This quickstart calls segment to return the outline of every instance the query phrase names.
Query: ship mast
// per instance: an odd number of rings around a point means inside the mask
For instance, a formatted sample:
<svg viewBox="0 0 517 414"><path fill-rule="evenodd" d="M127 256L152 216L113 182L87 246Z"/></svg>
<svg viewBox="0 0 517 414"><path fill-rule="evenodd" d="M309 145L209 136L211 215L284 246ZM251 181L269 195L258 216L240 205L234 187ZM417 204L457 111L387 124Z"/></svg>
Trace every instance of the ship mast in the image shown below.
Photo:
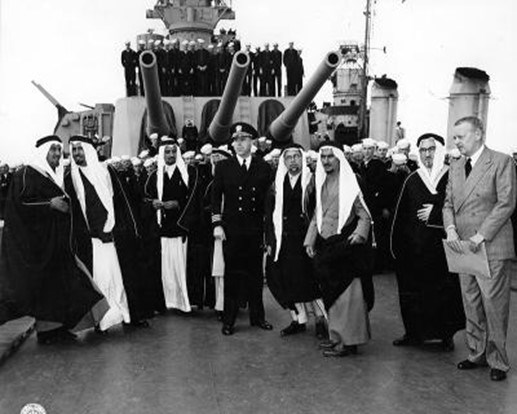
<svg viewBox="0 0 517 414"><path fill-rule="evenodd" d="M366 136L368 128L367 127L367 99L369 75L369 57L371 34L371 4L372 0L366 0L365 23L364 52L363 50L363 71L362 75L363 79L362 86L363 87L360 111L360 115L358 133L358 138L362 138Z"/></svg>

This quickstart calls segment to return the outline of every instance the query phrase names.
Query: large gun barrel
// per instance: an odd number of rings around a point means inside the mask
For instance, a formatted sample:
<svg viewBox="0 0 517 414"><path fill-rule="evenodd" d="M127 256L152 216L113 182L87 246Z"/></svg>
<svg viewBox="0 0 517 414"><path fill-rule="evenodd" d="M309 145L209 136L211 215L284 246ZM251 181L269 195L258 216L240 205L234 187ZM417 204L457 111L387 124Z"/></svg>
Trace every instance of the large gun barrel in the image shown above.
<svg viewBox="0 0 517 414"><path fill-rule="evenodd" d="M240 97L242 85L250 63L250 58L247 53L240 51L234 54L231 68L221 101L220 105L208 129L210 137L216 142L221 143L227 140L229 131L231 127L233 114L239 95Z"/></svg>
<svg viewBox="0 0 517 414"><path fill-rule="evenodd" d="M320 64L315 72L296 96L291 103L271 124L269 129L269 133L274 140L278 142L283 142L287 141L295 127L298 120L304 111L314 98L325 82L340 63L340 55L336 52L329 52Z"/></svg>
<svg viewBox="0 0 517 414"><path fill-rule="evenodd" d="M157 133L160 137L163 135L167 135L170 133L170 129L167 123L163 109L160 89L156 55L151 51L144 51L140 56L140 65L144 86L147 110L148 117L147 128L147 134Z"/></svg>

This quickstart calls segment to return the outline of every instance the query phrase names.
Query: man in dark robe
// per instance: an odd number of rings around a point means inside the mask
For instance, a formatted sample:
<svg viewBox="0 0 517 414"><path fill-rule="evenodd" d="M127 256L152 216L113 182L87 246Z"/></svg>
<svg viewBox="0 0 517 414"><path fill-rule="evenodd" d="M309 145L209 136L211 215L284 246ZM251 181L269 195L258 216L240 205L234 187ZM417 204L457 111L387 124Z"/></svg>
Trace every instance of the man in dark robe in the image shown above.
<svg viewBox="0 0 517 414"><path fill-rule="evenodd" d="M128 197L116 173L102 165L98 160L95 148L90 138L78 135L70 138L72 159L70 173L65 176L65 189L70 196L74 222L74 239L79 257L91 272L94 280L108 300L111 309L99 324L98 331L104 332L111 327L122 322L137 327L147 327L148 323L144 319L152 316L152 311L145 301L146 287L138 259L140 240L138 225Z"/></svg>
<svg viewBox="0 0 517 414"><path fill-rule="evenodd" d="M316 208L304 242L309 257L314 257L314 268L319 281L323 299L328 314L329 340L321 343L320 347L324 350L323 355L330 357L341 357L357 353L357 346L366 343L370 338L370 331L368 311L373 306L371 298L366 295L366 283L371 283L371 260L370 243L371 217L364 202L357 178L340 148L333 144L324 144L320 149L315 176L316 198Z"/></svg>
<svg viewBox="0 0 517 414"><path fill-rule="evenodd" d="M405 182L400 195L394 217L391 238L392 253L396 261L396 271L401 312L406 334L392 343L396 346L420 345L423 341L438 339L442 341L443 348L450 351L454 349L453 334L465 327L465 319L458 276L449 273L442 243L445 236L442 217L442 210L448 176L448 167L444 165L445 150L443 137L433 134L424 134L417 140L422 166L410 175Z"/></svg>
<svg viewBox="0 0 517 414"><path fill-rule="evenodd" d="M271 174L269 166L262 159L251 156L252 140L257 137L257 132L250 124L238 123L232 126L231 131L236 157L222 161L216 166L212 188L212 220L214 227L214 238L224 240L225 281L223 326L222 331L223 335L232 335L240 303L246 300L249 304L250 325L269 331L274 327L266 321L262 297L263 285L263 272L262 267L263 257L264 204L267 191L269 187Z"/></svg>
<svg viewBox="0 0 517 414"><path fill-rule="evenodd" d="M375 259L375 270L381 272L388 268L389 258L389 212L386 205L386 195L387 173L386 168L382 161L374 157L376 150L376 144L374 140L370 138L365 138L362 142L364 157L359 169L359 173L364 180L365 188L365 200L373 219L374 225L374 235L377 243L377 247Z"/></svg>
<svg viewBox="0 0 517 414"><path fill-rule="evenodd" d="M122 51L121 56L121 63L124 68L124 72L126 85L126 96L130 97L136 95L136 68L138 64L138 57L136 52L132 49L129 41L125 43L126 48Z"/></svg>
<svg viewBox="0 0 517 414"><path fill-rule="evenodd" d="M61 140L56 136L49 136L38 140L34 156L29 165L19 170L14 174L6 203L5 220L0 261L0 324L25 315L33 316L36 320L38 342L44 344L65 341L76 338L69 330L77 331L95 326L102 318L109 308L108 304L92 281L86 268L78 259L70 243L72 227L72 219L67 196L63 189L63 170L60 162L62 151Z"/></svg>
<svg viewBox="0 0 517 414"><path fill-rule="evenodd" d="M322 340L325 336L326 329L324 319L325 312L319 288L313 273L312 263L304 248L304 241L310 219L308 201L312 194L311 187L311 174L306 162L302 147L296 143L284 148L277 171L274 184L271 188L266 205L266 243L269 263L267 275L269 288L275 298L282 307L291 310L292 323L280 332L281 336L292 335L305 331L308 320L307 310L312 310L316 317L316 333Z"/></svg>
<svg viewBox="0 0 517 414"><path fill-rule="evenodd" d="M179 148L175 140L168 138L162 138L159 149L157 169L150 174L144 188L146 207L144 226L148 234L146 238L146 248L150 272L157 276L162 283L166 309L178 309L183 312L190 312L192 304L198 307L203 307L203 281L199 272L192 272L195 259L192 247L197 244L189 241L196 236L200 210L200 204L198 176L197 170L193 167L187 167L184 162Z"/></svg>

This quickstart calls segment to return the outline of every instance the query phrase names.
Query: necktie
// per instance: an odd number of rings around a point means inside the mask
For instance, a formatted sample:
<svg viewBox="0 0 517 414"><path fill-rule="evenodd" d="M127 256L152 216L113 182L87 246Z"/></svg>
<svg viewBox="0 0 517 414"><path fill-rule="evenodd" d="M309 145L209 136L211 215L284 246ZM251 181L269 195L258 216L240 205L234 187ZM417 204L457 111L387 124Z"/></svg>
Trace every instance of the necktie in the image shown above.
<svg viewBox="0 0 517 414"><path fill-rule="evenodd" d="M244 159L241 166L241 169L243 173L247 173L247 171L246 160Z"/></svg>
<svg viewBox="0 0 517 414"><path fill-rule="evenodd" d="M467 158L467 160L465 164L465 175L467 179L469 175L472 170L471 158Z"/></svg>

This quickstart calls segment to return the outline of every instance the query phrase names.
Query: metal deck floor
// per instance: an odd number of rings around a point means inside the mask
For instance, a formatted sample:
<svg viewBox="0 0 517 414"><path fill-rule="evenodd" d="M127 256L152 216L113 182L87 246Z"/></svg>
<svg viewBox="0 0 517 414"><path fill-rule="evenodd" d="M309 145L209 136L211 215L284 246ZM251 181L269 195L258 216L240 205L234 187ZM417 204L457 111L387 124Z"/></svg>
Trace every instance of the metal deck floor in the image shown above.
<svg viewBox="0 0 517 414"><path fill-rule="evenodd" d="M152 329L126 332L122 328L113 330L108 337L100 337L91 332L83 335L77 345L42 347L37 345L33 334L19 350L0 367L0 414L18 413L25 404L35 402L42 404L48 413L71 414L99 414L116 413L133 414L162 413L342 413L395 414L434 413L517 413L517 369L511 370L507 381L500 383L490 381L487 368L462 373L454 365L466 356L463 331L455 335L456 351L445 354L432 344L422 349L393 347L390 342L402 333L394 275L375 276L377 303L371 315L373 340L361 349L359 355L338 359L325 359L318 350L312 324L306 333L286 338L279 338L279 330L290 322L288 313L280 309L266 290L265 294L267 319L276 327L271 333L247 326L247 314L240 315L235 336L224 337L212 311L207 310L184 316L172 313L152 320ZM517 304L514 293L510 323L509 352L512 365L517 368L517 333L513 326L516 320Z"/></svg>

